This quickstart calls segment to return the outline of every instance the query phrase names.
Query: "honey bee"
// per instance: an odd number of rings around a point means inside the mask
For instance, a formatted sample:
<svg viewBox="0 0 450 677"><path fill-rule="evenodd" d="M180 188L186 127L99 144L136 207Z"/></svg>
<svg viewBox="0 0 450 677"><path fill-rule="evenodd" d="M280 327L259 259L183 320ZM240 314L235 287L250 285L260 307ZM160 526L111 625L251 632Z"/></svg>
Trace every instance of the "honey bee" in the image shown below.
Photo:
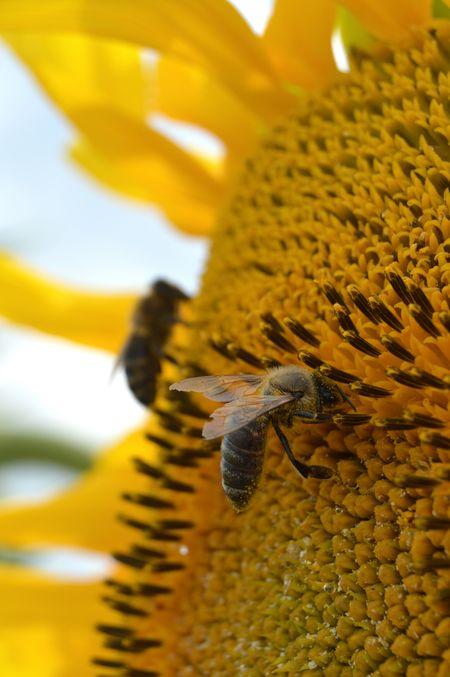
<svg viewBox="0 0 450 677"><path fill-rule="evenodd" d="M132 316L130 333L122 349L117 364L122 364L128 385L135 398L142 404L148 407L155 399L157 378L161 370L161 360L164 355L164 347L174 324L178 321L178 307L181 301L185 301L189 298L185 293L175 286L163 280L157 280L137 303Z"/></svg>
<svg viewBox="0 0 450 677"><path fill-rule="evenodd" d="M221 465L222 485L226 495L237 511L243 510L256 490L263 468L264 452L268 428L271 423L291 463L302 477L327 478L331 476L330 470L322 466L304 464L296 459L280 426L292 427L295 417L308 423L317 423L329 420L340 404L346 402L354 406L341 388L322 375L318 370L309 371L294 364L271 369L263 376L244 374L217 376L202 376L185 379L170 386L172 390L201 393L211 400L226 403L215 410L203 428L203 436L208 440L223 436L221 447Z"/></svg>

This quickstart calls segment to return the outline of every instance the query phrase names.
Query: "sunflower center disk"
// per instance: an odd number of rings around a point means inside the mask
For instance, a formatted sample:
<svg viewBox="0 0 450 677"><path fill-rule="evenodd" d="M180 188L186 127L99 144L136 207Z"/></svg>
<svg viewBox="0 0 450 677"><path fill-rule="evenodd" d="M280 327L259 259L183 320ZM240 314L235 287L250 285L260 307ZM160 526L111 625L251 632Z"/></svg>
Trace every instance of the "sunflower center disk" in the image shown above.
<svg viewBox="0 0 450 677"><path fill-rule="evenodd" d="M131 649L116 660L132 674L268 675L277 672L294 675L305 669L309 675L442 675L450 673L448 608L450 593L448 368L450 316L447 300L449 276L448 251L450 191L449 55L450 32L444 28L417 37L410 51L380 53L377 60L361 58L349 79L306 103L278 125L247 164L233 198L218 225L201 293L194 305L195 320L179 360L205 374L258 373L275 364L305 364L337 382L356 405L356 413L345 408L333 421L309 426L299 422L285 433L298 460L332 469L331 480L301 479L293 470L274 437L269 434L263 478L247 510L236 516L221 492L216 445L206 446L199 437L206 400L168 397L167 383L161 382L159 430L149 436L161 449L158 469L139 468L156 487L147 499L131 496L138 505L133 525L142 537L128 557L127 588L116 587L114 598L125 615L131 639L106 634L112 650L129 641ZM144 645L147 637L157 637L162 646Z"/></svg>

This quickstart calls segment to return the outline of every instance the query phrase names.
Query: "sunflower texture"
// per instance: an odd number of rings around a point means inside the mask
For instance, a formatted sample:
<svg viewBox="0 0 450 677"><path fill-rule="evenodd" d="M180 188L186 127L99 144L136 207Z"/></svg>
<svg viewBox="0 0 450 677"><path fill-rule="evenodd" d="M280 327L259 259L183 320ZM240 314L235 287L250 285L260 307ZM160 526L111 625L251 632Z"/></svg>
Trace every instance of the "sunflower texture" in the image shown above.
<svg viewBox="0 0 450 677"><path fill-rule="evenodd" d="M103 586L84 586L85 600L71 589L46 594L76 597L75 613L67 627L59 627L60 609L47 610L47 634L41 638L57 667L35 673L73 675L56 650L63 648L78 661L90 652L92 674L131 677L207 675L422 676L450 674L450 558L449 283L450 126L449 121L450 23L432 20L428 3L368 3L346 2L346 15L358 20L349 75L337 75L326 50L319 54L307 43L303 62L293 49L304 27L296 29L303 3L279 2L263 39L270 58L270 69L250 51L255 78L226 86L245 111L250 136L236 140L220 170L198 159L198 176L216 182L197 232L207 232L213 202L217 211L210 252L199 295L184 309L185 321L174 329L158 386L158 394L147 426L104 456L80 485L46 505L0 513L0 538L18 547L33 542L71 543L113 553L117 565ZM285 433L298 460L330 468L331 479L302 479L293 469L275 437L269 433L262 480L246 511L236 514L221 491L217 441L202 440L202 424L212 409L207 400L168 390L174 380L198 374L264 373L267 368L288 363L315 369L341 386L357 410L337 412L332 421L311 426L297 423ZM20 313L1 301L4 315L78 340L92 334L100 346L114 350L132 300L93 299L91 308L104 307L110 332L97 333L94 312L79 330L53 326L51 316L56 288L4 261L2 268L16 274L14 288L32 288L49 301L43 322L15 300ZM77 112L73 117L99 169L125 184L127 177L142 181L144 156L107 145L116 132L100 134ZM47 31L75 22L69 1L64 12L31 18ZM184 192L189 210L173 219L184 230L200 193ZM33 577L23 582L40 601L51 584ZM36 610L29 631L36 646L44 627ZM330 32L335 22L334 3L323 3L331 9L327 19ZM311 63L317 64L318 78L311 78ZM97 18L86 13L88 28ZM222 61L232 58L223 48ZM83 303L73 291L70 299Z"/></svg>

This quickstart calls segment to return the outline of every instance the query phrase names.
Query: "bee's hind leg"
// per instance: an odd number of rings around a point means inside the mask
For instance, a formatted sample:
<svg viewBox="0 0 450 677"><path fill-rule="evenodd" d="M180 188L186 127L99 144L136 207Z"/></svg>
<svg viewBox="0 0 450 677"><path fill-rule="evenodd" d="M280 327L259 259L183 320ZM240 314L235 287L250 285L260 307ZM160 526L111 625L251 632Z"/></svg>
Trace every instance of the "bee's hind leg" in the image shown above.
<svg viewBox="0 0 450 677"><path fill-rule="evenodd" d="M302 419L304 423L319 424L331 420L332 416L330 413L324 412L312 412L305 410L307 411L296 411L293 416Z"/></svg>
<svg viewBox="0 0 450 677"><path fill-rule="evenodd" d="M329 469L322 466L308 465L302 463L296 459L290 447L288 440L276 421L272 420L272 424L285 452L293 466L302 477L306 478L310 477L322 479L325 479L330 477L332 473Z"/></svg>

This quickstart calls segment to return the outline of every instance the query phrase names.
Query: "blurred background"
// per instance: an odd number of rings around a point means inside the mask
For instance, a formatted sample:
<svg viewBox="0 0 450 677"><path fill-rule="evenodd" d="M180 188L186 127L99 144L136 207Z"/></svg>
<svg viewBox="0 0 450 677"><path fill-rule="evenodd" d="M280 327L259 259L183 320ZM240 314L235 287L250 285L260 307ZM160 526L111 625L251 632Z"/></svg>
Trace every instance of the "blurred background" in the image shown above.
<svg viewBox="0 0 450 677"><path fill-rule="evenodd" d="M66 159L65 150L73 136L69 124L48 101L24 67L0 43L0 76L2 99L0 116L0 248L32 266L45 276L86 289L141 292L154 279L161 277L171 280L190 293L196 292L207 251L206 241L181 235L155 209L122 199L94 183ZM38 501L62 490L91 465L97 453L138 425L146 413L130 394L120 371L111 379L115 358L107 353L82 347L29 330L19 329L0 321L0 502ZM36 567L67 577L97 575L105 562L83 554L63 551L29 555ZM222 151L221 144L215 137L191 126L178 124L160 116L152 122L163 133L180 143L218 156ZM233 3L258 32L262 32L270 14L272 0L237 0ZM0 561L20 561L22 554L0 550Z"/></svg>

